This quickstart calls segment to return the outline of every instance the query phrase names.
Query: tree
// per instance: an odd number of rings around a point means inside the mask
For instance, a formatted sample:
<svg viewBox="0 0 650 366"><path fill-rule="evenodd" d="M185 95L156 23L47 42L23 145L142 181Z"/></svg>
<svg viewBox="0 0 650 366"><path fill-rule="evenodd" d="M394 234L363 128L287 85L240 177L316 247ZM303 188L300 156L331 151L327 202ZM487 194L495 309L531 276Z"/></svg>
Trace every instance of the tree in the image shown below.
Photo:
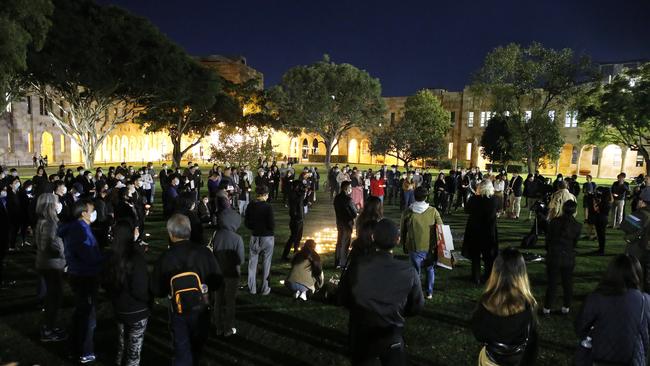
<svg viewBox="0 0 650 366"><path fill-rule="evenodd" d="M213 71L193 60L187 63L188 71L176 75L176 80L169 84L170 89L160 91L155 97L156 103L138 116L137 122L144 124L148 132L166 131L169 135L173 146L172 157L173 165L179 167L184 154L199 143L211 130L216 128L221 123L232 123L242 119L242 106L236 98L236 93L238 86L221 78ZM192 139L190 143L183 147L183 137Z"/></svg>
<svg viewBox="0 0 650 366"><path fill-rule="evenodd" d="M259 157L268 158L274 156L274 147L271 142L269 131L254 127L247 128L235 127L228 127L219 129L218 136L216 144L211 145L211 161L221 163L230 163L241 167L246 165L253 166L257 165Z"/></svg>
<svg viewBox="0 0 650 366"><path fill-rule="evenodd" d="M605 85L598 83L591 87L589 91L578 100L578 118L585 135L584 141L591 144L610 143L624 145L638 152L644 159L646 170L646 174L650 174L650 63L645 63L637 69L626 70L622 73L614 77L611 83Z"/></svg>
<svg viewBox="0 0 650 366"><path fill-rule="evenodd" d="M489 120L487 125L481 137L482 156L490 161L502 164L507 171L508 162L519 160L523 155L521 148L521 142L517 137L517 131L518 125L517 120L509 116L499 114Z"/></svg>
<svg viewBox="0 0 650 366"><path fill-rule="evenodd" d="M3 107L14 99L21 91L22 81L18 76L27 69L27 53L29 49L38 50L42 48L48 31L51 25L50 17L53 11L53 6L50 0L12 0L2 2L2 11L0 15L0 94L4 99Z"/></svg>
<svg viewBox="0 0 650 366"><path fill-rule="evenodd" d="M554 50L535 43L526 48L513 43L503 47L498 47L488 54L481 69L475 75L471 89L479 96L490 96L493 110L498 114L510 114L516 123L518 134L516 139L525 142L522 152L522 158L526 159L529 171L536 170L543 158L553 159L554 153L562 148L563 140L554 138L560 135L558 123L548 123L549 111L568 107L573 99L580 91L580 85L594 77L593 69L588 58L584 56L576 57L571 49ZM540 139L539 132L543 132L552 138L550 140ZM551 155L540 155L539 151L550 151ZM526 114L527 110L531 112L532 118Z"/></svg>
<svg viewBox="0 0 650 366"><path fill-rule="evenodd" d="M182 49L168 40L147 20L132 15L116 7L102 7L89 0L54 0L55 8L52 19L53 24L46 41L41 51L30 50L28 54L28 78L33 88L56 107L47 110L55 125L79 145L86 168L90 168L94 161L95 152L109 133L122 123L132 120L143 107L149 103L154 90L167 84L170 76L180 74L189 57Z"/></svg>
<svg viewBox="0 0 650 366"><path fill-rule="evenodd" d="M381 124L384 118L385 105L381 95L381 87L378 79L372 78L368 73L349 64L338 64L331 62L326 55L323 60L311 65L294 67L285 73L280 84L273 91L272 99L283 128L291 131L302 130L320 135L325 146L326 155L325 164L329 170L332 151L337 145L343 134L352 128L368 129Z"/></svg>
<svg viewBox="0 0 650 366"><path fill-rule="evenodd" d="M444 109L436 96L430 90L421 90L414 95L408 97L405 103L405 112L402 120L387 124L384 128L376 128L370 132L370 149L374 154L387 155L393 156L404 162L407 167L411 162L421 158L438 157L444 153L446 146L445 138L451 126L449 112Z"/></svg>

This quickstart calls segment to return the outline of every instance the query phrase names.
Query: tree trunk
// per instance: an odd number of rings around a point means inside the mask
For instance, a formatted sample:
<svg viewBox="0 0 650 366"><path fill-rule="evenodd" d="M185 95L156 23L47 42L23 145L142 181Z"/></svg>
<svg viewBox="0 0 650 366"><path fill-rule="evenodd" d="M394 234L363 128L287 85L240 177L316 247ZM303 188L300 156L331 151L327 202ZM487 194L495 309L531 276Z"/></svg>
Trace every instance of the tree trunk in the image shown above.
<svg viewBox="0 0 650 366"><path fill-rule="evenodd" d="M527 163L528 173L530 174L534 174L534 173L537 169L537 163L533 161L533 159L531 155L528 155L527 158Z"/></svg>
<svg viewBox="0 0 650 366"><path fill-rule="evenodd" d="M93 148L89 148L85 149L82 149L82 153L84 161L84 166L86 170L91 170L93 166L96 150Z"/></svg>
<svg viewBox="0 0 650 366"><path fill-rule="evenodd" d="M328 171L329 172L331 164L331 155L332 151L331 144L330 140L325 140L324 138L324 142L326 149L326 154L325 161L326 171Z"/></svg>
<svg viewBox="0 0 650 366"><path fill-rule="evenodd" d="M646 172L646 176L650 175L650 153L647 149L640 145L637 153L639 153L643 156Z"/></svg>
<svg viewBox="0 0 650 366"><path fill-rule="evenodd" d="M172 162L173 166L175 169L181 167L182 152L181 147L181 143L180 139L178 140L172 138L173 149L172 156Z"/></svg>

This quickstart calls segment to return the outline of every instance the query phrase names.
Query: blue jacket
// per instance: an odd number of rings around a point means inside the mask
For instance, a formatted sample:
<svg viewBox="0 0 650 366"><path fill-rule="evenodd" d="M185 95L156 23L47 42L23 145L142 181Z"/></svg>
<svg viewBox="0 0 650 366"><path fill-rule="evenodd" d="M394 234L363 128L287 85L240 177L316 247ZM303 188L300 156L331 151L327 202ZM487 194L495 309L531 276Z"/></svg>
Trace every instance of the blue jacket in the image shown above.
<svg viewBox="0 0 650 366"><path fill-rule="evenodd" d="M100 249L89 225L84 220L76 220L66 224L61 225L57 231L57 235L63 239L65 257L68 268L68 273L80 276L94 276L99 274L102 269L103 258Z"/></svg>

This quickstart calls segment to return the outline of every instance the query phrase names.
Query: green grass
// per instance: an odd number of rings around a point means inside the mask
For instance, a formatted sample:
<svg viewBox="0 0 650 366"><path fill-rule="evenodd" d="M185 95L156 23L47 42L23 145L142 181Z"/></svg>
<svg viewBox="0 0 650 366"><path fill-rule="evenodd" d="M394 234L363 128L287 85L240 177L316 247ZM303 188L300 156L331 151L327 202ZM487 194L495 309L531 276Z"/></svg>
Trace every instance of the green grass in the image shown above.
<svg viewBox="0 0 650 366"><path fill-rule="evenodd" d="M276 244L271 278L273 290L269 297L253 296L242 290L237 294L237 335L226 340L211 336L206 346L205 365L348 365L345 355L347 327L347 313L345 309L315 301L297 304L279 282L288 274L289 266L280 262L279 257L289 233L287 209L274 202L277 220ZM436 269L435 293L420 315L408 320L405 334L410 360L417 365L474 365L480 348L468 327L468 322L482 289L469 284L469 265L465 262L452 270ZM19 361L23 364L68 365L66 343L41 344L37 338L41 311L34 298L37 279L34 269L33 251L26 250L8 255L6 272L8 277L17 281L17 287L0 294L0 363ZM570 365L577 340L573 328L573 320L585 297L595 286L612 255L624 251L621 233L609 229L608 234L607 257L595 257L587 254L596 249L596 242L579 241L572 312L568 318L557 316L541 320L539 365ZM164 302L159 301L149 321L142 357L142 365L168 364L171 356L170 338ZM115 348L115 328L110 305L102 294L98 311L98 323L95 340L100 365L111 364ZM146 229L151 235L148 261L152 264L168 244L160 212L160 189L158 189L154 213L148 218ZM317 202L306 218L305 236L327 226L335 226L331 204L324 193L319 193ZM531 222L500 219L498 228L501 247L518 246L521 238L530 228ZM533 263L528 268L536 299L543 301L546 280L544 263ZM453 232L463 234L466 214L459 212L443 218L452 228ZM66 286L65 304L61 317L66 322L72 311L70 292ZM332 276L333 254L324 254L326 276ZM399 220L399 210L393 205L386 208L386 217ZM247 229L240 229L246 244L249 236ZM31 168L19 171L26 176L34 174ZM397 255L403 258L401 250L397 250ZM582 209L577 218L582 221ZM206 238L213 231L206 230ZM528 211L522 211L523 218Z"/></svg>

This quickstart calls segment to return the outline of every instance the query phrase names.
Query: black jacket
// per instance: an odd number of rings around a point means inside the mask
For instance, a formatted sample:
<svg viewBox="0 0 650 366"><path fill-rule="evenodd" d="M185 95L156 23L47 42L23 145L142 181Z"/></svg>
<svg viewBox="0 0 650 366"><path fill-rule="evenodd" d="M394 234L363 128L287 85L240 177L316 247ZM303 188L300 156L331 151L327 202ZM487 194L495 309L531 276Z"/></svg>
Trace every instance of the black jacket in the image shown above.
<svg viewBox="0 0 650 366"><path fill-rule="evenodd" d="M334 205L336 220L336 225L348 226L351 230L354 225L354 220L357 215L357 210L350 196L348 196L345 192L341 192L335 197L334 201Z"/></svg>
<svg viewBox="0 0 650 366"><path fill-rule="evenodd" d="M142 253L138 251L131 260L132 270L127 276L126 281L122 286L117 286L113 283L109 282L105 276L103 286L107 291L113 305L117 319L127 323L132 323L149 317L149 278L146 261Z"/></svg>
<svg viewBox="0 0 650 366"><path fill-rule="evenodd" d="M340 302L350 310L350 323L364 328L381 330L389 328L403 328L407 316L417 315L424 308L424 299L419 276L413 267L408 262L395 259L391 253L378 251L369 255L359 257L355 264L343 277L340 284Z"/></svg>
<svg viewBox="0 0 650 366"><path fill-rule="evenodd" d="M571 267L575 266L575 248L581 232L582 225L572 216L562 215L551 220L546 230L546 248L547 252L546 262L548 266Z"/></svg>
<svg viewBox="0 0 650 366"><path fill-rule="evenodd" d="M300 190L292 189L289 193L288 205L289 207L289 215L291 220L296 222L303 221L304 217L304 192Z"/></svg>
<svg viewBox="0 0 650 366"><path fill-rule="evenodd" d="M175 275L183 272L190 271L197 273L200 278L202 283L207 284L209 291L215 291L222 285L222 277L220 273L214 256L206 246L193 243L189 241L183 241L170 244L170 248L164 251L155 265L151 277L151 291L155 297L165 297L170 295L170 279ZM193 258L193 263L188 263L189 258Z"/></svg>
<svg viewBox="0 0 650 366"><path fill-rule="evenodd" d="M515 197L521 197L523 193L523 178L520 176L515 177L511 178L510 182L508 187L511 189Z"/></svg>
<svg viewBox="0 0 650 366"><path fill-rule="evenodd" d="M257 200L250 203L247 207L245 214L245 226L252 231L251 235L261 237L270 236L274 236L275 223L273 210L270 204Z"/></svg>
<svg viewBox="0 0 650 366"><path fill-rule="evenodd" d="M496 211L497 207L496 197L474 196L468 200L465 210L469 214L465 230L462 254L468 258L472 258L480 254L482 250L491 250L495 256L498 249L498 237Z"/></svg>

